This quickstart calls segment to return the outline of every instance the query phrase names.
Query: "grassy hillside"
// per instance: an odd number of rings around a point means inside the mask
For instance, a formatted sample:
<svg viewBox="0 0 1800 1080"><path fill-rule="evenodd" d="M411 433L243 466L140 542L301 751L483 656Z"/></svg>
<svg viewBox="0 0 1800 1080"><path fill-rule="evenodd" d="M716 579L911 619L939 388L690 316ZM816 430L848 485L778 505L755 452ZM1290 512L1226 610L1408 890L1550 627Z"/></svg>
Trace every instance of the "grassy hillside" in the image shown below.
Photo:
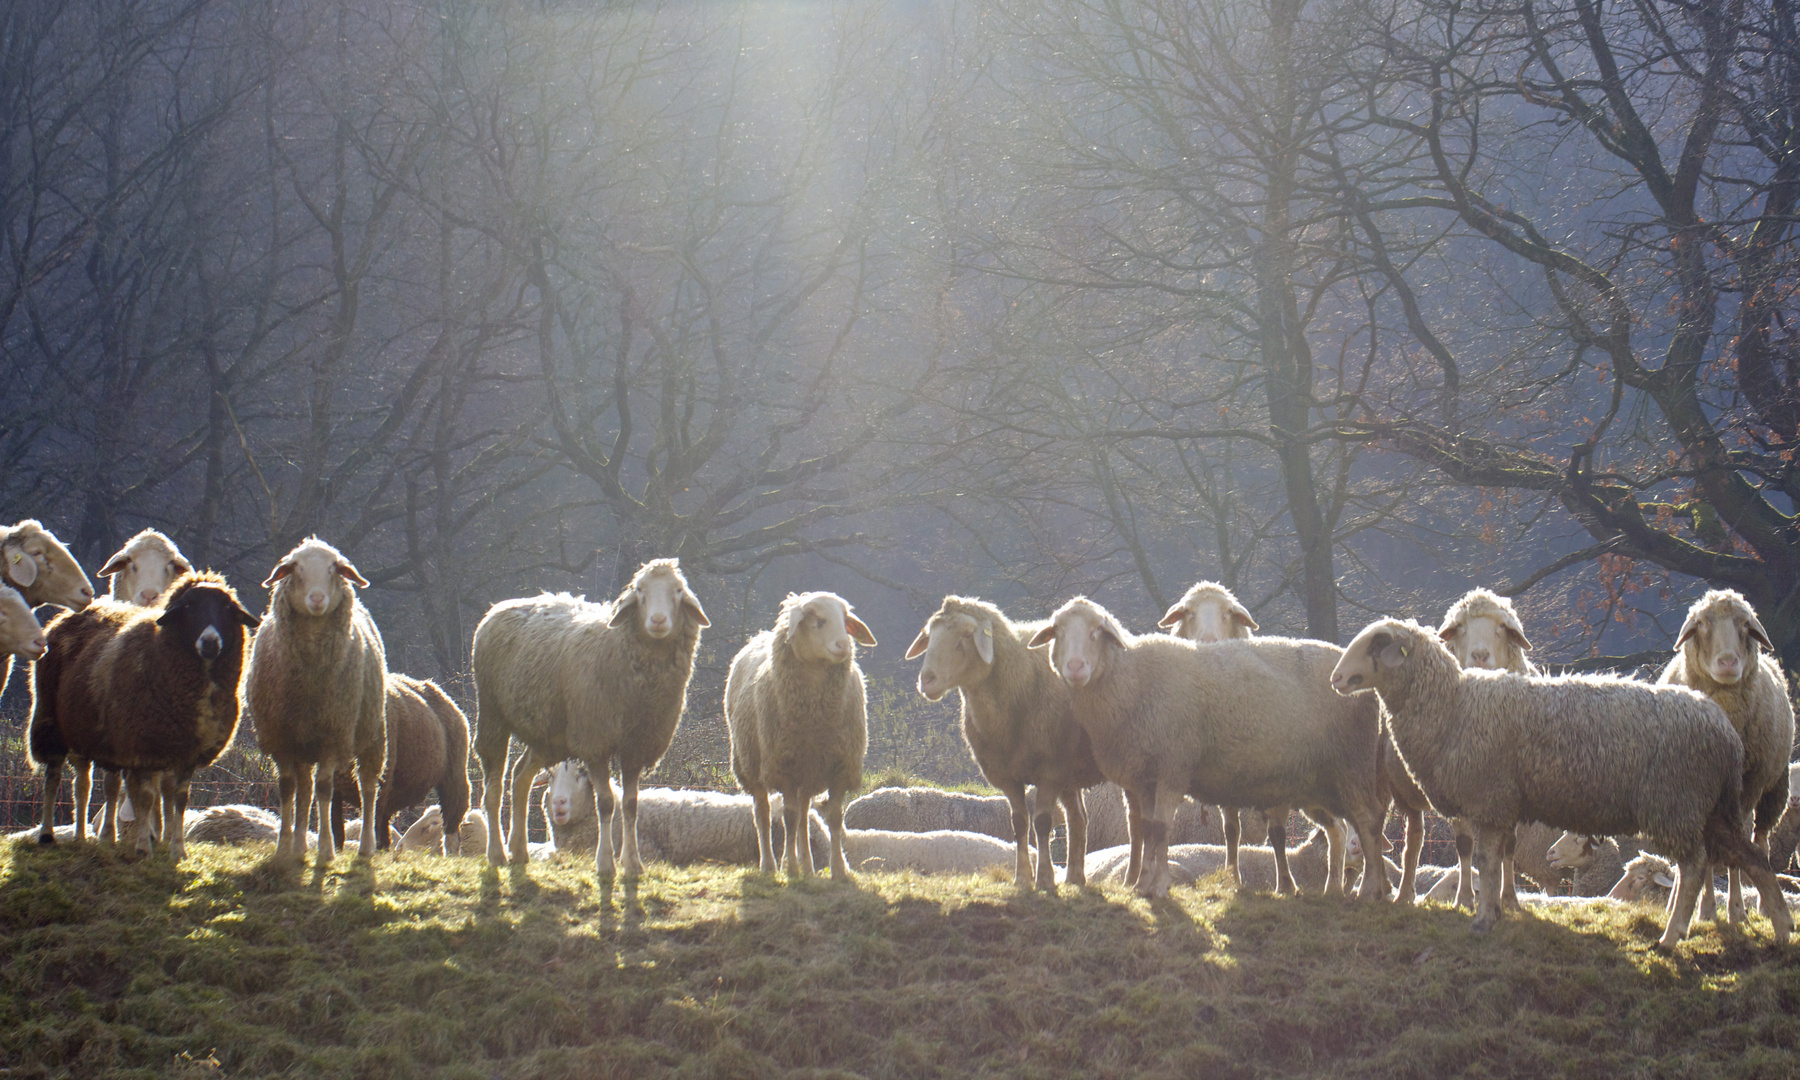
<svg viewBox="0 0 1800 1080"><path fill-rule="evenodd" d="M4 844L0 859L0 1076L608 1077L915 1076L1425 1077L1792 1077L1800 1072L1800 951L1773 952L1762 919L1746 935L1706 925L1671 958L1650 951L1661 916L1586 905L1505 925L1477 940L1463 914L1313 899L1240 898L1215 881L1150 904L1112 886L1032 896L991 878L864 874L855 887L785 882L735 868L653 869L635 888L604 891L573 862L497 872L473 861L380 855L368 865L342 856L329 874L271 869L262 850L195 845L185 863L134 864L93 846Z"/></svg>

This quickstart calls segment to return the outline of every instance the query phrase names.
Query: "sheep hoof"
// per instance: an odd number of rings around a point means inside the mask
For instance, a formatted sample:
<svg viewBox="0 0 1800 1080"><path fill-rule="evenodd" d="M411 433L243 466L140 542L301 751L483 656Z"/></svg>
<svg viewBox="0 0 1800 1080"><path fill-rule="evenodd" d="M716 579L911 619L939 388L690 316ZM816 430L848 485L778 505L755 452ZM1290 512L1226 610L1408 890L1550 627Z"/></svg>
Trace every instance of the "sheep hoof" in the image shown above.
<svg viewBox="0 0 1800 1080"><path fill-rule="evenodd" d="M1086 886L1085 871L1071 867L1069 872L1066 877L1066 884L1073 886Z"/></svg>
<svg viewBox="0 0 1800 1080"><path fill-rule="evenodd" d="M47 846L54 845L56 841L53 832L49 830L42 830L38 837L38 844Z"/></svg>

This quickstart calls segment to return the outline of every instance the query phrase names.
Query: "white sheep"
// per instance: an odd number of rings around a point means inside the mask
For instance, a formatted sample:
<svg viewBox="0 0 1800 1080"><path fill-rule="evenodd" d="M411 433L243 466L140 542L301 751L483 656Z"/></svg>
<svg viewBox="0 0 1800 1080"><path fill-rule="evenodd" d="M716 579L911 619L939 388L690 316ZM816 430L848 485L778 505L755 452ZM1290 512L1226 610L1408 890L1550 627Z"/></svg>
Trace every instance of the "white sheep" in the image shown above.
<svg viewBox="0 0 1800 1080"><path fill-rule="evenodd" d="M272 589L263 625L255 637L242 689L244 708L261 750L277 764L281 806L281 828L276 847L277 859L301 856L295 837L306 832L311 805L317 804L320 824L317 857L322 866L337 854L329 823L335 774L354 760L362 805L372 807L386 755L386 666L384 644L374 621L353 590L369 584L347 557L316 536L300 543L276 565L263 585ZM373 829L359 840L359 856L373 855L376 838Z"/></svg>
<svg viewBox="0 0 1800 1080"><path fill-rule="evenodd" d="M646 562L610 605L561 594L503 601L489 610L474 634L473 664L477 687L476 749L486 777L485 810L489 825L488 858L493 864L528 861L526 830L532 781L540 767L571 758L581 759L595 775L608 776L616 759L623 779L623 842L616 863L627 877L642 874L637 825L640 776L666 753L681 717L702 631L710 622L674 558ZM510 741L516 737L525 750L512 769L509 840L500 837L501 782ZM596 787L597 811L608 835L615 807L610 783ZM610 843L596 843L595 863L599 877L613 877L616 853Z"/></svg>
<svg viewBox="0 0 1800 1080"><path fill-rule="evenodd" d="M392 846L395 852L416 852L445 855L445 832L442 806L432 803ZM481 858L486 856L489 839L488 821L483 810L477 806L466 810L458 832L459 847L455 854L465 857Z"/></svg>
<svg viewBox="0 0 1800 1080"><path fill-rule="evenodd" d="M840 596L819 591L785 598L773 629L756 634L733 659L724 695L734 774L753 800L761 870L775 870L768 798L771 791L783 793L787 834L782 865L790 878L814 872L809 830L799 828L800 816L820 792L827 793L824 814L830 834L830 866L833 879L848 879L843 845L845 795L859 787L867 741L865 683L855 659L856 644L873 647L877 640Z"/></svg>
<svg viewBox="0 0 1800 1080"><path fill-rule="evenodd" d="M1643 834L1682 866L1681 895L1660 944L1671 948L1687 930L1703 875L1702 859L1719 858L1748 869L1771 908L1776 940L1785 941L1793 924L1768 861L1737 829L1743 749L1721 708L1687 688L1596 676L1547 677L1464 669L1435 633L1413 622L1385 619L1359 632L1332 675L1332 686L1346 696L1371 689L1381 699L1385 724L1414 778L1439 810L1468 818L1476 831L1476 861L1479 877L1499 881L1501 851L1522 819L1600 835ZM1486 889L1478 898L1474 930L1489 931L1501 916L1497 889Z"/></svg>
<svg viewBox="0 0 1800 1080"><path fill-rule="evenodd" d="M1073 719L1068 690L1040 655L1025 644L1042 624L1013 622L996 606L974 598L947 596L906 652L906 658L924 657L916 687L931 702L956 689L961 697L961 728L966 744L986 779L1004 794L1008 828L997 836L1015 842L1015 885L1054 891L1055 881L1050 849L1054 803L1061 803L1067 826L1068 857L1065 881L1082 884L1087 843L1087 818L1081 790L1103 779L1083 730ZM1038 857L1034 878L1029 848L1035 826ZM1032 806L1027 789L1034 786L1045 795Z"/></svg>
<svg viewBox="0 0 1800 1080"><path fill-rule="evenodd" d="M280 815L261 807L239 804L223 804L209 807L194 814L185 827L186 839L190 842L206 842L238 844L248 842L275 842L280 834Z"/></svg>
<svg viewBox="0 0 1800 1080"><path fill-rule="evenodd" d="M31 607L16 589L0 585L0 649L9 659L15 655L22 656L28 661L34 661L43 656L48 646L44 629L36 617Z"/></svg>
<svg viewBox="0 0 1800 1080"><path fill-rule="evenodd" d="M1281 880L1273 846L1239 845L1237 871L1233 874L1226 848L1217 844L1176 844L1169 847L1171 884L1190 884L1216 870L1225 869L1229 879L1246 888L1268 892L1276 891ZM1322 828L1315 828L1305 841L1285 853L1290 876L1303 889L1317 892L1324 890L1330 865L1330 834ZM1090 880L1124 881L1128 867L1129 848L1121 846L1103 850L1090 857L1087 866ZM1362 871L1361 858L1346 856L1346 869L1351 875Z"/></svg>
<svg viewBox="0 0 1800 1080"><path fill-rule="evenodd" d="M1385 808L1378 798L1378 723L1374 702L1346 704L1334 696L1325 677L1339 651L1327 643L1265 637L1203 645L1165 635L1134 636L1100 605L1080 596L1063 605L1032 641L1034 648L1054 644L1050 663L1071 687L1076 719L1087 731L1102 772L1132 793L1146 811L1144 871L1137 888L1148 896L1166 892L1168 827L1185 794L1214 804L1262 807L1296 805L1335 823L1348 821L1365 835L1378 835ZM1345 844L1341 827L1332 837L1328 894L1342 893ZM1363 897L1386 898L1390 887L1383 874L1364 875Z"/></svg>
<svg viewBox="0 0 1800 1080"><path fill-rule="evenodd" d="M937 830L921 832L878 830L844 830L844 859L859 870L896 872L906 870L927 874L966 874L1011 867L1015 858L1015 845L990 835L954 830Z"/></svg>
<svg viewBox="0 0 1800 1080"><path fill-rule="evenodd" d="M1770 851L1769 836L1788 806L1789 791L1789 757L1794 745L1795 724L1785 676L1774 656L1772 641L1745 597L1732 590L1711 590L1692 605L1676 641L1676 652L1663 671L1659 682L1687 686L1707 695L1721 706L1743 743L1742 813L1745 829L1765 855ZM1729 872L1728 913L1732 922L1742 922L1745 913L1740 872ZM1710 888L1701 899L1701 918L1717 918Z"/></svg>
<svg viewBox="0 0 1800 1080"><path fill-rule="evenodd" d="M73 611L81 611L94 599L94 591L87 577L69 551L36 520L26 520L12 526L0 526L0 586L16 589L30 609L51 603ZM12 670L14 653L8 651L0 661L0 695L4 694Z"/></svg>
<svg viewBox="0 0 1800 1080"><path fill-rule="evenodd" d="M1612 899L1634 903L1647 903L1666 908L1676 887L1675 870L1667 860L1645 851L1624 865L1619 878L1607 895ZM1712 891L1709 883L1706 891Z"/></svg>
<svg viewBox="0 0 1800 1080"><path fill-rule="evenodd" d="M877 788L861 795L847 804L844 815L846 828L916 832L946 830L976 832L1009 841L1015 840L1013 810L1006 795L982 795L923 786Z"/></svg>
<svg viewBox="0 0 1800 1080"><path fill-rule="evenodd" d="M1564 831L1548 850L1548 861L1553 870L1570 876L1570 895L1578 897L1596 897L1608 895L1619 879L1628 861L1637 854L1637 845L1628 839L1622 844L1613 838Z"/></svg>

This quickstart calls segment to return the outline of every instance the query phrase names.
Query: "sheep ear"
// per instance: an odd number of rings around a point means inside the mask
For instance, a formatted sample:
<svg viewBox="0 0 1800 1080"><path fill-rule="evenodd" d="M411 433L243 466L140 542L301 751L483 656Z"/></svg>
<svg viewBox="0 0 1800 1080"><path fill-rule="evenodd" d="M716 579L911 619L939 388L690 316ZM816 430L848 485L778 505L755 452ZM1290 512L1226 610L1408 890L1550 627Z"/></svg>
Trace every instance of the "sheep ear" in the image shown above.
<svg viewBox="0 0 1800 1080"><path fill-rule="evenodd" d="M1168 610L1157 625L1163 628L1173 627L1180 625L1188 613L1188 608L1178 603Z"/></svg>
<svg viewBox="0 0 1800 1080"><path fill-rule="evenodd" d="M1695 613L1690 613L1683 625L1674 644L1676 650L1682 649L1687 642L1698 633L1701 624L1704 620Z"/></svg>
<svg viewBox="0 0 1800 1080"><path fill-rule="evenodd" d="M845 626L854 639L859 643L867 647L873 648L878 644L872 633L864 623L849 612L845 612Z"/></svg>
<svg viewBox="0 0 1800 1080"><path fill-rule="evenodd" d="M1247 610L1240 605L1234 605L1230 613L1232 618L1246 628L1254 632L1260 629L1258 624Z"/></svg>
<svg viewBox="0 0 1800 1080"><path fill-rule="evenodd" d="M184 574L193 572L194 568L190 562L181 556L176 556L171 561L180 574Z"/></svg>
<svg viewBox="0 0 1800 1080"><path fill-rule="evenodd" d="M296 569L296 565L292 560L280 562L272 571L268 578L262 583L262 587L267 588L292 575Z"/></svg>
<svg viewBox="0 0 1800 1080"><path fill-rule="evenodd" d="M361 588L367 588L370 584L348 560L340 559L335 568L336 572L341 576Z"/></svg>
<svg viewBox="0 0 1800 1080"><path fill-rule="evenodd" d="M978 654L984 663L991 665L994 659L994 630L990 620L981 620L978 624L975 635L975 643Z"/></svg>
<svg viewBox="0 0 1800 1080"><path fill-rule="evenodd" d="M1464 626L1460 623L1451 623L1439 628L1438 635L1441 640L1447 643L1452 641L1463 632Z"/></svg>
<svg viewBox="0 0 1800 1080"><path fill-rule="evenodd" d="M625 594L615 601L613 612L608 622L609 628L617 628L624 624L638 604L639 598L636 590L627 590Z"/></svg>
<svg viewBox="0 0 1800 1080"><path fill-rule="evenodd" d="M36 560L19 548L12 548L5 551L6 576L12 583L21 588L28 587L34 583L38 574L38 567Z"/></svg>
<svg viewBox="0 0 1800 1080"><path fill-rule="evenodd" d="M109 577L125 571L131 564L131 558L123 552L116 554L97 572L96 576Z"/></svg>
<svg viewBox="0 0 1800 1080"><path fill-rule="evenodd" d="M260 626L260 617L248 611L241 603L233 601L233 607L235 616L246 628L255 629Z"/></svg>
<svg viewBox="0 0 1800 1080"><path fill-rule="evenodd" d="M904 655L903 659L911 660L916 658L924 653L929 643L929 625L920 631L913 641Z"/></svg>
<svg viewBox="0 0 1800 1080"><path fill-rule="evenodd" d="M1745 630L1750 636L1761 644L1763 648L1773 653L1775 648L1768 634L1756 616L1752 615L1746 621Z"/></svg>
<svg viewBox="0 0 1800 1080"><path fill-rule="evenodd" d="M704 628L711 626L710 621L696 597L684 590L681 599L681 605L695 621L697 625Z"/></svg>
<svg viewBox="0 0 1800 1080"><path fill-rule="evenodd" d="M1662 873L1658 873L1653 876L1652 880L1658 885L1667 888L1671 888L1675 887L1675 881L1669 875Z"/></svg>
<svg viewBox="0 0 1800 1080"><path fill-rule="evenodd" d="M1520 628L1505 625L1504 632L1521 651L1529 651L1534 647Z"/></svg>
<svg viewBox="0 0 1800 1080"><path fill-rule="evenodd" d="M1041 648L1046 646L1055 639L1057 635L1055 623L1051 623L1037 631L1027 644L1029 648Z"/></svg>

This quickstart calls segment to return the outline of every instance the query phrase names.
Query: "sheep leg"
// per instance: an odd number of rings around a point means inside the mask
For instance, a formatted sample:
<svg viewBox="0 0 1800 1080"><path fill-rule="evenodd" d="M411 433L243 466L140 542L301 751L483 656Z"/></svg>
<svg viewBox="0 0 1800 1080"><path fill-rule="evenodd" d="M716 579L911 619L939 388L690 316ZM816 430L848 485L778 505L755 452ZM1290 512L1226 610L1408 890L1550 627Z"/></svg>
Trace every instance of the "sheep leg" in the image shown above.
<svg viewBox="0 0 1800 1080"><path fill-rule="evenodd" d="M1416 877L1424 836L1423 812L1419 810L1407 809L1406 813L1406 825L1401 884L1396 899L1398 903L1410 905L1417 900ZM1365 860L1370 857L1365 849Z"/></svg>
<svg viewBox="0 0 1800 1080"><path fill-rule="evenodd" d="M1676 888L1671 899L1672 908L1663 934L1658 943L1658 949L1671 950L1687 933L1693 917L1697 896L1702 890L1711 893L1710 866L1702 854L1678 863Z"/></svg>
<svg viewBox="0 0 1800 1080"><path fill-rule="evenodd" d="M597 877L604 879L611 879L616 873L613 840L615 805L610 774L610 759L587 762L590 777L597 779L592 785L595 797L595 812L598 830L595 858ZM515 811L528 812L529 786L526 801L515 803ZM521 852L525 848L521 838Z"/></svg>
<svg viewBox="0 0 1800 1080"><path fill-rule="evenodd" d="M768 794L766 790L752 791L753 814L757 836L759 852L758 869L765 873L774 873L776 866L771 837L772 827Z"/></svg>
<svg viewBox="0 0 1800 1080"><path fill-rule="evenodd" d="M1087 820L1083 791L1079 786L1071 786L1062 793L1060 800L1064 808L1067 825L1067 867L1065 875L1065 882L1072 885L1085 885L1085 859L1087 851Z"/></svg>
<svg viewBox="0 0 1800 1080"><path fill-rule="evenodd" d="M321 762L317 766L313 788L313 801L317 807L320 820L317 849L317 866L328 866L335 857L338 850L336 838L333 834L330 820L337 768L336 763Z"/></svg>
<svg viewBox="0 0 1800 1080"><path fill-rule="evenodd" d="M851 880L844 853L843 811L845 791L842 787L834 786L829 789L824 809L824 814L829 833L830 853L829 857L831 877L835 881L847 881ZM810 846L810 830L807 822L803 820L800 827L807 836Z"/></svg>
<svg viewBox="0 0 1800 1080"><path fill-rule="evenodd" d="M530 792L540 764L532 748L526 747L511 769L511 803L507 843L502 859L509 858L514 865L525 865L529 859L527 832ZM605 854L603 876L610 876L611 868L610 815L601 821L599 847ZM594 787L597 799L601 787L606 788L610 803L610 782L607 772L595 774Z"/></svg>
<svg viewBox="0 0 1800 1080"><path fill-rule="evenodd" d="M156 773L132 769L127 771L125 782L127 791L133 798L134 806L154 805L152 787ZM147 813L139 812L133 822L133 846L139 855L147 857L153 854L154 844L151 819Z"/></svg>
<svg viewBox="0 0 1800 1080"><path fill-rule="evenodd" d="M160 801L163 826L162 833L167 840L170 854L173 860L179 862L185 857L185 814L189 799L189 776L177 777L172 771L160 773Z"/></svg>
<svg viewBox="0 0 1800 1080"><path fill-rule="evenodd" d="M38 837L39 844L50 845L55 843L54 828L55 805L62 777L63 757L46 757L44 761L44 773L41 828Z"/></svg>
<svg viewBox="0 0 1800 1080"><path fill-rule="evenodd" d="M637 834L637 823L640 771L637 767L624 766L622 770L622 836L620 860L621 872L628 877L641 876L643 869Z"/></svg>
<svg viewBox="0 0 1800 1080"><path fill-rule="evenodd" d="M1030 847L1032 829L1030 809L1027 804L1025 783L1014 778L997 785L1008 800L1015 843L1015 887L1022 889L1031 888L1033 880L1033 871Z"/></svg>
<svg viewBox="0 0 1800 1080"><path fill-rule="evenodd" d="M1454 818L1452 822L1458 859L1459 879L1454 904L1456 908L1473 910L1476 906L1473 859L1474 835L1470 823L1464 818Z"/></svg>
<svg viewBox="0 0 1800 1080"><path fill-rule="evenodd" d="M104 775L102 823L99 837L109 844L115 844L118 838L119 826L118 818L123 783L123 776L119 770L107 769Z"/></svg>
<svg viewBox="0 0 1800 1080"><path fill-rule="evenodd" d="M1386 862L1381 850L1369 838L1382 838L1381 826L1385 815L1385 808L1368 816L1364 820L1351 822L1362 838L1363 863L1364 867L1361 886L1358 894L1361 899L1375 901L1385 901L1389 899L1390 882L1386 870Z"/></svg>
<svg viewBox="0 0 1800 1080"><path fill-rule="evenodd" d="M1263 811L1267 835L1267 841L1272 851L1275 867L1276 891L1278 895L1290 896L1299 893L1287 860L1286 807ZM1334 844L1330 848L1336 869L1328 872L1325 893L1333 896L1333 885L1337 886L1335 895L1342 895L1342 845Z"/></svg>
<svg viewBox="0 0 1800 1080"><path fill-rule="evenodd" d="M356 774L363 826L360 839L358 854L359 858L369 858L375 853L377 833L385 833L385 827L379 829L372 827L371 818L379 805L378 791L383 763L372 756L358 759Z"/></svg>
<svg viewBox="0 0 1800 1080"><path fill-rule="evenodd" d="M783 815L785 828L783 870L790 880L799 877L800 871L799 844L807 844L807 872L811 873L809 824L805 819L806 801L791 789L783 791Z"/></svg>
<svg viewBox="0 0 1800 1080"><path fill-rule="evenodd" d="M330 829L336 848L342 850L345 846L345 793L334 782L333 794L330 804ZM321 832L325 831L322 824Z"/></svg>
<svg viewBox="0 0 1800 1080"><path fill-rule="evenodd" d="M81 761L74 765L75 782L74 787L74 825L75 837L78 842L85 841L87 829L87 808L90 802L93 764L89 761Z"/></svg>
<svg viewBox="0 0 1800 1080"><path fill-rule="evenodd" d="M1705 884L1699 895L1699 917L1707 921L1719 922L1719 917L1713 885L1713 881L1716 871L1712 863L1708 860L1704 865Z"/></svg>
<svg viewBox="0 0 1800 1080"><path fill-rule="evenodd" d="M1749 877L1759 893L1759 907L1770 917L1776 944L1785 944L1793 930L1793 919L1779 884L1779 880L1771 868L1752 864L1741 867L1741 872Z"/></svg>
<svg viewBox="0 0 1800 1080"><path fill-rule="evenodd" d="M1171 876L1168 864L1168 837L1169 825L1180 806L1183 794L1176 785L1160 785L1153 797L1151 813L1145 823L1144 863L1137 887L1138 895L1149 897L1164 897L1169 889Z"/></svg>
<svg viewBox="0 0 1800 1080"><path fill-rule="evenodd" d="M507 860L507 850L503 841L500 826L501 820L499 812L503 796L505 772L505 747L503 743L498 760L482 759L484 782L482 802L488 830L487 858L491 866L503 866ZM445 851L449 848L448 830L444 836Z"/></svg>
<svg viewBox="0 0 1800 1080"><path fill-rule="evenodd" d="M1517 896L1515 859L1517 843L1517 825L1506 831L1504 838L1503 856L1501 869L1500 894L1502 906L1505 910L1522 911L1522 906Z"/></svg>
<svg viewBox="0 0 1800 1080"><path fill-rule="evenodd" d="M1485 886L1479 893L1472 930L1477 933L1487 933L1498 923L1501 913L1500 888L1496 887L1502 872L1506 834L1511 832L1511 827L1498 827L1482 824L1476 826L1474 856L1476 868Z"/></svg>
<svg viewBox="0 0 1800 1080"><path fill-rule="evenodd" d="M281 818L276 847L276 859L283 859L292 853L295 834L294 823L298 805L297 797L298 777L296 768L290 764L278 762L279 813ZM300 836L304 836L304 823L300 827Z"/></svg>
<svg viewBox="0 0 1800 1080"><path fill-rule="evenodd" d="M1226 848L1226 870L1228 876L1236 887L1241 888L1243 883L1239 859L1239 850L1241 835L1241 825L1239 811L1236 807L1219 806L1218 810L1221 818L1221 826Z"/></svg>
<svg viewBox="0 0 1800 1080"><path fill-rule="evenodd" d="M1126 804L1129 845L1130 849L1125 885L1134 886L1141 880L1143 865L1143 848L1145 837L1144 805L1153 801L1154 785L1147 794L1140 794L1129 788L1124 789Z"/></svg>
<svg viewBox="0 0 1800 1080"><path fill-rule="evenodd" d="M1034 822L1037 844L1037 888L1054 893L1056 889L1055 880L1055 868L1051 851L1053 832L1053 809L1055 801L1052 795L1046 801L1043 809L1037 811Z"/></svg>

